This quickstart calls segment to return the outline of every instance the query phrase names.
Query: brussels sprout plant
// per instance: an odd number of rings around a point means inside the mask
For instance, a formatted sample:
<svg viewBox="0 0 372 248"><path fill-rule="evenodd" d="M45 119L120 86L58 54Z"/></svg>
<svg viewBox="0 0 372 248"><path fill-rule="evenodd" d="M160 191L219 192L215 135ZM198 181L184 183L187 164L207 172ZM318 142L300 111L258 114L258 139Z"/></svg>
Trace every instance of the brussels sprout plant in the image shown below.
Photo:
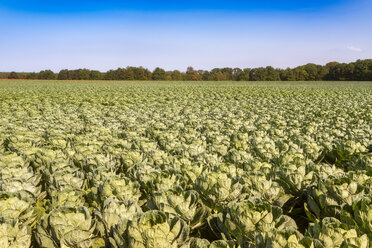
<svg viewBox="0 0 372 248"><path fill-rule="evenodd" d="M0 247L19 248L35 247L56 248L160 248L164 247L185 248L340 248L348 247L363 248L372 247L372 89L370 82L346 82L342 84L334 82L270 82L270 86L259 82L113 82L106 81L86 82L42 82L0 81Z"/></svg>

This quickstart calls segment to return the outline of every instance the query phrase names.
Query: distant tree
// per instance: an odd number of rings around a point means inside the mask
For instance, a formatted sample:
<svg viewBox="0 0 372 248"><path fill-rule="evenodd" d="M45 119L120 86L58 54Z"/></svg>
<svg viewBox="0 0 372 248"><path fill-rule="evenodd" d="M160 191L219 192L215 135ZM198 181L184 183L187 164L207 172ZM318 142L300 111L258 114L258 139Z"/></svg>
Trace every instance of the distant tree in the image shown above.
<svg viewBox="0 0 372 248"><path fill-rule="evenodd" d="M354 66L354 74L353 79L359 81L372 81L372 59L367 59L369 60L358 60L353 64Z"/></svg>
<svg viewBox="0 0 372 248"><path fill-rule="evenodd" d="M234 68L232 72L232 76L231 80L236 81L249 81L249 74L251 71L252 70L248 68L241 70L243 69L238 68Z"/></svg>
<svg viewBox="0 0 372 248"><path fill-rule="evenodd" d="M265 75L265 80L270 81L280 81L280 76L279 71L270 66L267 66L265 69L266 77Z"/></svg>
<svg viewBox="0 0 372 248"><path fill-rule="evenodd" d="M127 74L127 72L125 68L118 68L115 72L115 80L126 80Z"/></svg>
<svg viewBox="0 0 372 248"><path fill-rule="evenodd" d="M211 81L213 80L213 76L212 73L206 70L200 70L198 71L199 75L201 75L203 81Z"/></svg>
<svg viewBox="0 0 372 248"><path fill-rule="evenodd" d="M128 69L127 67L125 75L125 80L133 80L137 79L135 73L136 72L132 69L130 68Z"/></svg>
<svg viewBox="0 0 372 248"><path fill-rule="evenodd" d="M227 76L220 70L217 71L213 73L216 80L219 81L225 81L227 80Z"/></svg>
<svg viewBox="0 0 372 248"><path fill-rule="evenodd" d="M211 70L210 75L211 73L210 78L210 80L219 81L226 81L227 79L227 75L223 72L221 68L215 68Z"/></svg>
<svg viewBox="0 0 372 248"><path fill-rule="evenodd" d="M202 78L197 71L194 70L191 66L187 68L186 74L187 80L192 81L198 81L202 80Z"/></svg>
<svg viewBox="0 0 372 248"><path fill-rule="evenodd" d="M61 70L58 74L57 79L60 80L68 80L72 78L69 78L69 71L66 69Z"/></svg>
<svg viewBox="0 0 372 248"><path fill-rule="evenodd" d="M372 81L372 59L368 59L367 61L368 67L368 72L366 76L366 80L368 81Z"/></svg>
<svg viewBox="0 0 372 248"><path fill-rule="evenodd" d="M75 71L77 79L78 80L89 80L90 78L90 70L86 69L79 69Z"/></svg>
<svg viewBox="0 0 372 248"><path fill-rule="evenodd" d="M140 67L143 74L143 79L140 80L151 80L152 76L152 72L146 68Z"/></svg>
<svg viewBox="0 0 372 248"><path fill-rule="evenodd" d="M295 81L296 79L294 73L294 71L292 69L288 68L284 70L281 70L280 73L280 77L282 81Z"/></svg>
<svg viewBox="0 0 372 248"><path fill-rule="evenodd" d="M331 81L333 80L337 80L333 78L335 77L333 70L334 72L335 68L339 63L337 62L330 62L325 65L325 69L326 67L328 71L328 73L325 77L324 79L327 80Z"/></svg>
<svg viewBox="0 0 372 248"><path fill-rule="evenodd" d="M152 80L152 72L150 70L146 69L144 69L144 73L146 78L146 80Z"/></svg>
<svg viewBox="0 0 372 248"><path fill-rule="evenodd" d="M30 72L32 73L27 73L26 75L26 79L32 80L37 79L38 79L38 74L34 72Z"/></svg>
<svg viewBox="0 0 372 248"><path fill-rule="evenodd" d="M111 70L107 71L104 75L104 80L115 80L115 72L114 70Z"/></svg>
<svg viewBox="0 0 372 248"><path fill-rule="evenodd" d="M250 68L246 68L241 71L236 79L238 81L249 81L250 79L250 74L251 70Z"/></svg>
<svg viewBox="0 0 372 248"><path fill-rule="evenodd" d="M8 75L8 79L19 79L19 75L15 72L13 71Z"/></svg>
<svg viewBox="0 0 372 248"><path fill-rule="evenodd" d="M171 81L172 79L172 71L166 71L165 74L165 81Z"/></svg>
<svg viewBox="0 0 372 248"><path fill-rule="evenodd" d="M90 79L93 80L99 80L103 79L103 74L99 71L95 70L91 70L93 71L90 71Z"/></svg>
<svg viewBox="0 0 372 248"><path fill-rule="evenodd" d="M303 68L306 72L306 76L307 75L305 79L307 81L314 81L318 79L318 69L316 64L309 63L309 64L304 65Z"/></svg>
<svg viewBox="0 0 372 248"><path fill-rule="evenodd" d="M266 68L260 67L261 68L256 68L251 70L250 77L251 80L254 81L266 81L266 74L267 76Z"/></svg>
<svg viewBox="0 0 372 248"><path fill-rule="evenodd" d="M166 80L166 74L165 70L158 67L156 68L155 69L152 74L152 80Z"/></svg>
<svg viewBox="0 0 372 248"><path fill-rule="evenodd" d="M232 71L232 80L235 81L241 81L240 78L240 77L243 72L243 70L239 68L234 68Z"/></svg>
<svg viewBox="0 0 372 248"><path fill-rule="evenodd" d="M38 79L51 80L56 79L56 76L54 72L50 70L43 70L45 71L40 71L38 77Z"/></svg>
<svg viewBox="0 0 372 248"><path fill-rule="evenodd" d="M79 74L78 70L69 70L68 72L69 76L69 80L79 80Z"/></svg>
<svg viewBox="0 0 372 248"><path fill-rule="evenodd" d="M222 68L220 71L223 73L225 78L227 78L224 80L229 80L227 81L233 80L233 69L228 67L224 67L226 68Z"/></svg>
<svg viewBox="0 0 372 248"><path fill-rule="evenodd" d="M182 75L180 71L179 70L175 70L171 72L171 79L174 81L178 81L182 80Z"/></svg>
<svg viewBox="0 0 372 248"><path fill-rule="evenodd" d="M329 73L329 68L326 66L317 65L318 75L316 80L325 80L327 76Z"/></svg>
<svg viewBox="0 0 372 248"><path fill-rule="evenodd" d="M372 59L358 60L352 63L344 63L332 62L328 63L324 66L311 63L293 68L281 69L276 69L270 66L251 69L249 68L244 69L227 67L223 68L215 68L211 70L195 70L191 67L187 68L186 72L181 72L177 70L171 71L166 71L158 67L153 72L142 67L132 67L120 68L103 73L97 70L93 71L86 69L69 70L65 69L60 71L57 75L50 70L45 70L38 73L32 73L0 72L0 78L19 79L53 79L57 78L60 80L156 80L172 80L176 81L181 80L230 81L275 81L279 80L290 81L308 81L333 80L337 81L346 80L363 81L372 80Z"/></svg>
<svg viewBox="0 0 372 248"><path fill-rule="evenodd" d="M308 73L307 72L304 68L305 67L301 66L299 67L295 67L297 68L293 69L294 76L296 81L306 81L308 77Z"/></svg>
<svg viewBox="0 0 372 248"><path fill-rule="evenodd" d="M352 80L354 72L354 66L353 64L339 63L329 68L328 78L331 80L339 81L348 80Z"/></svg>
<svg viewBox="0 0 372 248"><path fill-rule="evenodd" d="M326 67L330 68L337 65L338 63L339 65L339 62L333 61L334 62L330 62L326 64Z"/></svg>
<svg viewBox="0 0 372 248"><path fill-rule="evenodd" d="M146 75L146 69L145 69L142 67L127 67L126 70L127 71L126 80L148 80L147 76Z"/></svg>

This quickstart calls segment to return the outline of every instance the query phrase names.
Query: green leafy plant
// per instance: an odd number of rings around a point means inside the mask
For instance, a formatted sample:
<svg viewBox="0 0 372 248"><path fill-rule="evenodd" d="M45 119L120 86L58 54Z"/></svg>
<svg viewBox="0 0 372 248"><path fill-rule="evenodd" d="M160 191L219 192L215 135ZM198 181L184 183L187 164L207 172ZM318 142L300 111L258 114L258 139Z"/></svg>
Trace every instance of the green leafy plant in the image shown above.
<svg viewBox="0 0 372 248"><path fill-rule="evenodd" d="M59 208L52 210L48 215L44 216L36 227L36 231L35 235L37 243L42 247L87 247L91 247L97 238L94 232L95 226L95 222L91 215L90 211L84 207L73 208L69 207L59 207Z"/></svg>

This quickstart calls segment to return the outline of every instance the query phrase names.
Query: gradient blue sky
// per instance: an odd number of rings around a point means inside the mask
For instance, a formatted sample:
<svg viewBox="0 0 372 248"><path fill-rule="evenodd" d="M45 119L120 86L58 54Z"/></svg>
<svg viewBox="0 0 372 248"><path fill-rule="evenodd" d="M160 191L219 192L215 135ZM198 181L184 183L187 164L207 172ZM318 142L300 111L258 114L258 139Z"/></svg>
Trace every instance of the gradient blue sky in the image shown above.
<svg viewBox="0 0 372 248"><path fill-rule="evenodd" d="M372 0L315 0L311 1L293 0L276 1L272 0L224 1L215 0L201 1L120 1L116 0L98 1L40 1L0 0L0 71L38 71L44 69L51 69L57 72L62 69L89 68L103 71L129 66L142 66L153 69L157 66L170 70L174 69L185 70L188 65L198 69L211 69L217 67L256 67L269 65L282 68L300 65L310 62L320 64L324 64L330 61L350 62L359 59L372 58Z"/></svg>

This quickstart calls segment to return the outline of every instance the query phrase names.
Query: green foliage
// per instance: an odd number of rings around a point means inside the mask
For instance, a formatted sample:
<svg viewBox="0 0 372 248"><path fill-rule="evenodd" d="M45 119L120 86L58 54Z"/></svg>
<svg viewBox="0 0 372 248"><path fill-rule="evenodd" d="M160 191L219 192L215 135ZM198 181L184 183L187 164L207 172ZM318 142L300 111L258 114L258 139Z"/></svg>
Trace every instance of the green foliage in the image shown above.
<svg viewBox="0 0 372 248"><path fill-rule="evenodd" d="M308 212L309 218L313 220L315 217L312 215L315 214L316 218L333 217L340 218L341 215L344 208L348 209L352 207L353 203L359 201L367 193L364 187L348 177L332 178L332 177L326 180L319 180L318 185L312 188L308 196L307 203L305 206L309 211Z"/></svg>
<svg viewBox="0 0 372 248"><path fill-rule="evenodd" d="M171 82L10 82L0 82L0 247L180 247L223 248L242 247L306 247L371 247L372 236L371 207L372 184L371 129L372 89L369 83L300 83L308 87L299 87L297 83L269 83L225 82ZM289 71L277 74L274 68L263 68L259 70L222 68L206 72L189 68L187 77L191 80L214 76L218 80L254 80L253 72L275 81L278 75L295 76ZM120 79L131 79L151 80L151 71L128 66L105 74ZM322 68L311 63L298 69L298 74L307 79L317 80ZM77 79L91 77L87 70L62 70L58 76ZM178 77L183 81L185 74L165 72L165 78ZM359 61L359 70L365 71L365 65Z"/></svg>
<svg viewBox="0 0 372 248"><path fill-rule="evenodd" d="M96 238L93 232L95 228L95 222L92 217L90 211L84 207L75 208L65 207L61 207L51 211L50 213L42 218L40 224L37 225L35 234L37 243L42 247L91 247Z"/></svg>
<svg viewBox="0 0 372 248"><path fill-rule="evenodd" d="M296 231L297 227L296 222L288 216L284 215L282 210L280 207L269 205L271 204L266 203L247 201L243 201L243 202L231 204L226 208L226 212L222 217L221 215L209 218L209 223L213 231L223 233L222 237L231 238L235 238L239 244L243 246L255 240L256 234L277 231Z"/></svg>
<svg viewBox="0 0 372 248"><path fill-rule="evenodd" d="M368 239L366 234L359 235L355 229L350 228L336 219L331 217L326 217L321 222L317 222L309 226L309 229L305 237L301 242L307 247L345 247L352 247L365 248L369 247Z"/></svg>
<svg viewBox="0 0 372 248"><path fill-rule="evenodd" d="M114 227L117 229L127 230L128 222L132 220L142 213L141 208L137 204L130 201L119 201L111 198L107 198L103 204L102 209L96 209L95 214L97 218L97 229L101 235L107 239L111 236L113 231L112 228Z"/></svg>
<svg viewBox="0 0 372 248"><path fill-rule="evenodd" d="M56 75L53 71L49 70L43 70L45 71L40 71L38 75L38 79L47 80L51 80L56 79Z"/></svg>
<svg viewBox="0 0 372 248"><path fill-rule="evenodd" d="M241 198L242 192L243 187L237 179L229 178L228 174L216 172L210 172L206 173L199 178L196 183L196 189L200 194L203 201L207 206L215 211L219 211L225 207L228 203L239 200Z"/></svg>
<svg viewBox="0 0 372 248"><path fill-rule="evenodd" d="M166 80L166 75L165 70L158 67L156 68L155 69L152 74L152 80Z"/></svg>
<svg viewBox="0 0 372 248"><path fill-rule="evenodd" d="M2 217L0 217L0 246L5 248L20 247L30 247L31 243L31 230L29 226L19 224L17 220L14 220L6 221L6 219Z"/></svg>
<svg viewBox="0 0 372 248"><path fill-rule="evenodd" d="M172 219L167 219L166 215L163 212L155 210L151 210L130 222L125 233L120 233L118 229L114 229L114 234L110 242L114 247L134 247L132 248L141 247L177 247L183 244L188 239L189 231L187 224L183 220L176 217Z"/></svg>
<svg viewBox="0 0 372 248"><path fill-rule="evenodd" d="M12 72L8 75L8 79L19 79L19 77L17 73L13 71L14 72Z"/></svg>
<svg viewBox="0 0 372 248"><path fill-rule="evenodd" d="M199 196L196 191L190 190L192 191L180 192L173 192L169 191L166 193L158 193L154 195L153 200L149 201L149 207L155 208L164 212L170 217L174 217L178 216L188 223L191 229L194 229L202 226L208 213L208 211L204 205L199 201Z"/></svg>
<svg viewBox="0 0 372 248"><path fill-rule="evenodd" d="M324 80L333 81L372 81L372 59L367 59L349 63L345 63L331 62L324 66L311 63L293 68L281 69L270 66L257 68L215 68L209 71L205 70L195 70L191 67L188 67L185 72L180 72L179 70L167 71L158 67L152 72L146 68L129 66L125 68L119 68L115 70L110 70L106 72L102 72L95 70L82 69L72 70L63 69L56 75L49 70L33 73L0 72L0 78L17 79L39 79L78 80L139 80L186 81L281 81L320 81Z"/></svg>

